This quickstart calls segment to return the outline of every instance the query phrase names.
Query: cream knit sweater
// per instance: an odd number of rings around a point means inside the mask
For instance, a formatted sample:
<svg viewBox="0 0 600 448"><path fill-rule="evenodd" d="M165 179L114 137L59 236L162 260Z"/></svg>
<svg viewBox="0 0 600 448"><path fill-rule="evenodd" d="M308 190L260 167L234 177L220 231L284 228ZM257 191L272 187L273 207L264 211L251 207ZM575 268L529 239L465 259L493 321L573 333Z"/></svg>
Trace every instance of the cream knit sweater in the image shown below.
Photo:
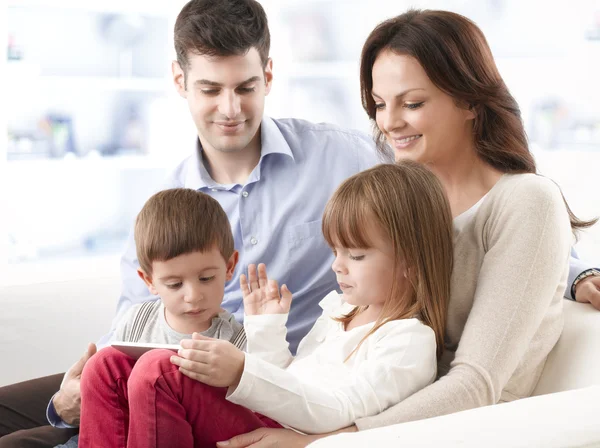
<svg viewBox="0 0 600 448"><path fill-rule="evenodd" d="M356 424L360 430L433 417L528 396L532 393L548 355L560 336L563 327L562 302L567 279L569 254L573 239L568 214L558 187L549 179L531 174L505 175L491 189L477 210L465 223L461 231L455 231L454 266L446 335L446 349L438 367L441 379L376 416L359 419Z"/></svg>

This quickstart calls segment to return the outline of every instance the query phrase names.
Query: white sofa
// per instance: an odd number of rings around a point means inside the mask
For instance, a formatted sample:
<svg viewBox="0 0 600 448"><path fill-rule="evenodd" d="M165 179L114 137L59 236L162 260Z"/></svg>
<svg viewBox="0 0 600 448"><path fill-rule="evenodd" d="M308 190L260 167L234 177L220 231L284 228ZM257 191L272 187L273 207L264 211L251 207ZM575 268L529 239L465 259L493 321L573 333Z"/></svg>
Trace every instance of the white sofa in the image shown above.
<svg viewBox="0 0 600 448"><path fill-rule="evenodd" d="M447 416L351 434L332 436L310 445L315 448L384 446L505 447L600 447L600 313L589 306L565 301L565 328L560 340L549 358L535 393L535 397L510 403L458 413ZM106 332L112 319L119 290L118 275L114 273L107 277L78 280L0 287L0 386L28 379L65 371L83 352L88 342L95 341Z"/></svg>

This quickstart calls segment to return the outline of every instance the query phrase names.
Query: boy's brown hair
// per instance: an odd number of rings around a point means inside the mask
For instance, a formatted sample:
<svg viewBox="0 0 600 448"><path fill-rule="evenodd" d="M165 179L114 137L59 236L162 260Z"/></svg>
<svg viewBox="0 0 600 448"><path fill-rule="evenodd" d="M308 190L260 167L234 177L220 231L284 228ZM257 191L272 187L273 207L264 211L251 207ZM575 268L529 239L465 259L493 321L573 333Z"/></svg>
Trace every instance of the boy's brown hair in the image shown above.
<svg viewBox="0 0 600 448"><path fill-rule="evenodd" d="M203 193L190 189L176 188L159 192L152 196L145 204L136 219L134 234L138 260L141 270L150 276L152 272L152 262L157 261L166 261L181 255L197 251L203 252L209 250L216 244L226 263L234 252L234 242L230 224L227 216L218 201Z"/></svg>

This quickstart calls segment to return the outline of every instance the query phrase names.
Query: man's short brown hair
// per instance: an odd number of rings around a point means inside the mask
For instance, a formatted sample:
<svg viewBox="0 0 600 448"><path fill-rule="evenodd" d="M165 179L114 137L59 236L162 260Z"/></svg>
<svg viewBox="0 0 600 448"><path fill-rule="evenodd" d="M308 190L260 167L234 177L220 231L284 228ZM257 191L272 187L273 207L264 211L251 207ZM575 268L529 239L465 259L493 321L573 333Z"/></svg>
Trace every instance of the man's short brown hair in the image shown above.
<svg viewBox="0 0 600 448"><path fill-rule="evenodd" d="M207 195L196 190L181 188L176 188L158 192L147 201L137 217L134 232L138 261L141 268L148 276L152 273L152 262L157 261L167 261L180 255L198 251L202 252L210 250L215 244L227 263L234 251L234 242L230 224L227 216L218 201Z"/></svg>
<svg viewBox="0 0 600 448"><path fill-rule="evenodd" d="M212 56L237 56L244 55L252 48L256 48L260 56L263 67L267 64L270 45L270 34L266 14L261 5L255 0L191 0L182 9L177 17L174 29L174 43L178 62L185 74L189 67L188 54L194 54Z"/></svg>

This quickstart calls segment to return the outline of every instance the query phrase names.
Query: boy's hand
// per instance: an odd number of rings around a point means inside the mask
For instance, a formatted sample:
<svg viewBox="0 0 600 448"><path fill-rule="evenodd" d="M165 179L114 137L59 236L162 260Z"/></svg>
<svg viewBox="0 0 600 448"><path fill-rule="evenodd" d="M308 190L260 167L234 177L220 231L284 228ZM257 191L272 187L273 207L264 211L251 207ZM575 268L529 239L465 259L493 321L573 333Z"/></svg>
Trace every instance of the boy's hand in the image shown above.
<svg viewBox="0 0 600 448"><path fill-rule="evenodd" d="M210 338L194 333L191 340L187 339L181 341L182 349L178 351L178 356L171 356L171 362L179 367L179 371L190 378L214 387L237 387L243 373L245 354L228 341Z"/></svg>
<svg viewBox="0 0 600 448"><path fill-rule="evenodd" d="M243 273L240 277L240 285L243 296L245 314L250 315L275 314L287 314L290 309L292 298L292 294L284 283L280 292L277 280L268 280L265 264L258 264L258 273L255 265L251 263L248 267L248 279Z"/></svg>

